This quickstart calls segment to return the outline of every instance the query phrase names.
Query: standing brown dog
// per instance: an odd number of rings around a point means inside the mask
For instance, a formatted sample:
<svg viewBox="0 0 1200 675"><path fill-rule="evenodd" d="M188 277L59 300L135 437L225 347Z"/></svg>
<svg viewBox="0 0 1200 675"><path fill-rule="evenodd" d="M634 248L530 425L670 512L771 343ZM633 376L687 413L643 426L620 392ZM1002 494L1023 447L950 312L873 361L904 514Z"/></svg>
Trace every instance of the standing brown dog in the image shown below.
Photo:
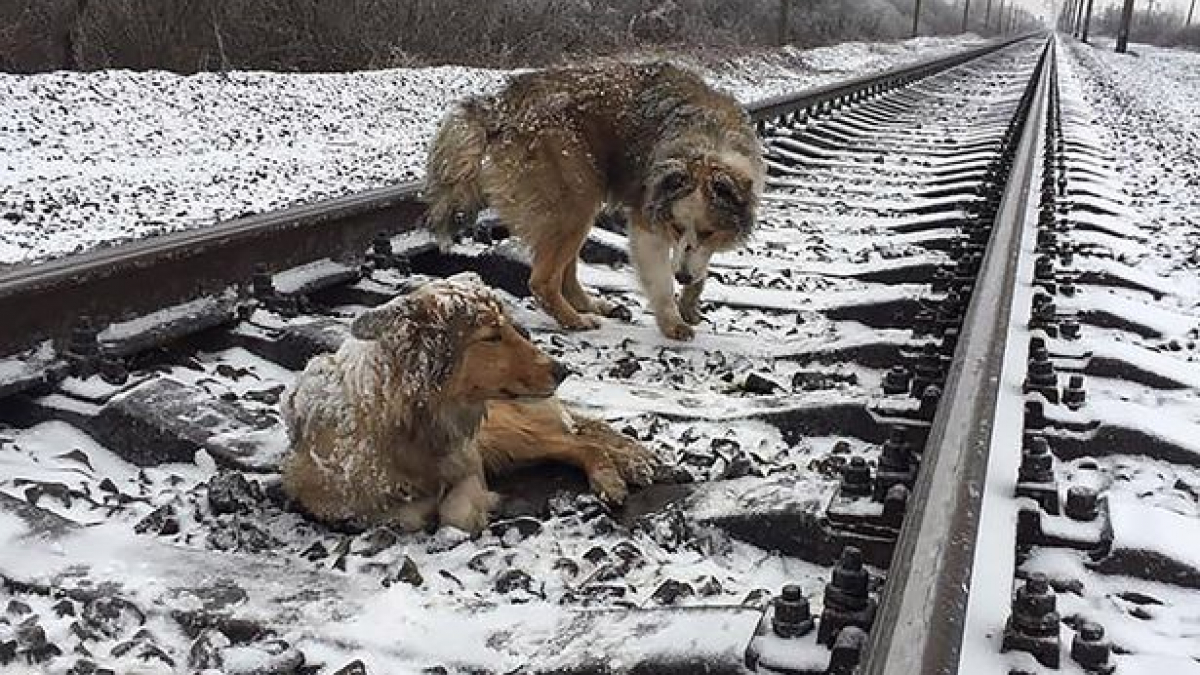
<svg viewBox="0 0 1200 675"><path fill-rule="evenodd" d="M579 252L602 205L624 208L629 220L632 259L661 331L670 338L690 339L700 318L698 303L712 253L744 244L752 231L765 173L760 144L745 112L733 98L709 88L698 76L668 64L615 64L551 70L517 76L496 96L467 99L446 116L429 152L426 181L430 224L445 249L458 225L473 222L479 210L489 205L532 249L531 291L559 324L572 329L594 328L610 307L581 288L576 271ZM674 280L683 286L677 303Z"/></svg>

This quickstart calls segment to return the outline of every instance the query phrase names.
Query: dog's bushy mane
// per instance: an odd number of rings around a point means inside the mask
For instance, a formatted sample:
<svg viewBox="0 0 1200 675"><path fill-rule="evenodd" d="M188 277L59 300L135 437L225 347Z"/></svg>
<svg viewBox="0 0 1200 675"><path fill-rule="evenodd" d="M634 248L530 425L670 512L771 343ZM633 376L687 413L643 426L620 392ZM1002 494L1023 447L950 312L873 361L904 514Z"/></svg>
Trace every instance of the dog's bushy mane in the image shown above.
<svg viewBox="0 0 1200 675"><path fill-rule="evenodd" d="M376 364L382 368L380 386L388 390L385 395L402 399L394 402L418 411L430 405L437 397L462 355L467 337L484 324L503 316L503 306L493 293L472 275L460 275L427 284L405 297L369 311L355 321L351 331L357 338L377 341L384 363Z"/></svg>

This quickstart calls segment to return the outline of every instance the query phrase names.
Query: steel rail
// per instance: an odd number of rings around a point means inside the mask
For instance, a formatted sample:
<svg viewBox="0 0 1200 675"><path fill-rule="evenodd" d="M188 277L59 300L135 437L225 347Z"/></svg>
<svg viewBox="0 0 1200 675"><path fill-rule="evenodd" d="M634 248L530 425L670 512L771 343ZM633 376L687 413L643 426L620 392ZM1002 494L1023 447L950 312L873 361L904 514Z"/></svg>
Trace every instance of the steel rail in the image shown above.
<svg viewBox="0 0 1200 675"><path fill-rule="evenodd" d="M1039 35L1039 33L1029 33L1020 35L996 39L988 42L981 46L946 56L897 67L878 73L810 89L799 95L789 95L761 100L747 106L751 119L760 125L766 122L803 114L810 114L830 110L874 96L894 88L905 85L970 61Z"/></svg>
<svg viewBox="0 0 1200 675"><path fill-rule="evenodd" d="M425 213L420 184L413 182L380 188L333 199L228 221L211 226L160 236L0 272L0 357L17 353L46 339L65 340L80 317L87 316L95 326L142 315L248 283L255 271L265 264L271 272L326 258L352 263L363 259L373 237L415 229ZM1031 37L1027 35L992 41L980 47L840 83L747 105L751 117L757 124L836 108L954 67Z"/></svg>
<svg viewBox="0 0 1200 675"><path fill-rule="evenodd" d="M898 539L878 615L867 646L863 675L927 675L956 672L965 628L967 602L993 424L1011 310L1008 296L1014 286L1028 201L1034 192L1040 132L1044 127L1052 75L1053 41L1049 40L1030 83L1035 88L1030 111L1025 120L1007 184L998 208L983 265L977 278L940 403L934 417L918 477Z"/></svg>

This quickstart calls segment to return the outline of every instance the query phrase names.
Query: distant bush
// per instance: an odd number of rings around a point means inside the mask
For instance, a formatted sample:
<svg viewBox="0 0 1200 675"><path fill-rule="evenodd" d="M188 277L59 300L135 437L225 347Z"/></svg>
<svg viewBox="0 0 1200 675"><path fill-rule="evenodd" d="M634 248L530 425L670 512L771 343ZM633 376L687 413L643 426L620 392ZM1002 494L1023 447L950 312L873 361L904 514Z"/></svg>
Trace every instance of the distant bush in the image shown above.
<svg viewBox="0 0 1200 675"><path fill-rule="evenodd" d="M782 0L412 0L4 0L0 2L0 69L13 72L105 68L164 69L185 73L205 70L250 69L301 71L336 71L422 64L457 64L487 66L543 65L569 59L646 49L725 50L743 51L779 43ZM807 47L855 39L874 40L906 37L910 34L913 0L789 0L787 41ZM953 33L962 26L957 0L922 0L922 34ZM973 30L982 29L977 11Z"/></svg>

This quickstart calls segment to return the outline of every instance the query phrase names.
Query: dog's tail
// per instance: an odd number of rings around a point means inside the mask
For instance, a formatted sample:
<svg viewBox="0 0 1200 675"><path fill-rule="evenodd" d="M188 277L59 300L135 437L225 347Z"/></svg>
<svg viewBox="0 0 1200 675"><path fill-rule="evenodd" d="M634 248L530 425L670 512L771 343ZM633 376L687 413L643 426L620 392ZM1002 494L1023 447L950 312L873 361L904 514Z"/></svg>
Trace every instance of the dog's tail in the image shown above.
<svg viewBox="0 0 1200 675"><path fill-rule="evenodd" d="M453 241L453 237L461 227L473 224L479 212L486 204L481 183L481 167L487 144L486 110L484 101L473 97L458 105L443 119L430 148L426 170L425 198L428 205L426 224L434 233L442 250L447 250Z"/></svg>

